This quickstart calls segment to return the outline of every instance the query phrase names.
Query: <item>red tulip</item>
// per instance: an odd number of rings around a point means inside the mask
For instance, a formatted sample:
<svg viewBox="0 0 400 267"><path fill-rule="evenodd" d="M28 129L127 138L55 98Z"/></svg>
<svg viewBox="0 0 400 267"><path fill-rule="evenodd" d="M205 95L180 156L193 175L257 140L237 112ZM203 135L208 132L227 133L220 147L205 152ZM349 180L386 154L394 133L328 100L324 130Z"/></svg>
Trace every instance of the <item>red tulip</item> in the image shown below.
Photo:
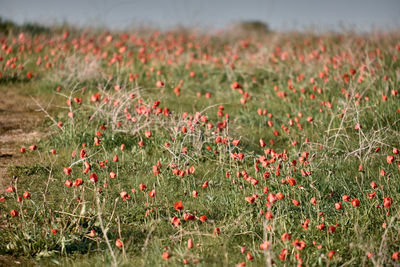
<svg viewBox="0 0 400 267"><path fill-rule="evenodd" d="M115 244L118 248L122 248L123 246L123 242L119 239L117 239L115 243Z"/></svg>
<svg viewBox="0 0 400 267"><path fill-rule="evenodd" d="M165 259L166 260L170 258L171 256L169 252L167 251L165 251L165 253L164 251L162 255L163 259Z"/></svg>
<svg viewBox="0 0 400 267"><path fill-rule="evenodd" d="M266 144L265 143L263 139L261 137L259 141L261 147L265 147Z"/></svg>
<svg viewBox="0 0 400 267"><path fill-rule="evenodd" d="M94 183L96 183L98 181L98 177L96 173L91 173L89 177L90 181Z"/></svg>
<svg viewBox="0 0 400 267"><path fill-rule="evenodd" d="M351 203L354 207L356 207L360 206L360 201L356 198L352 200Z"/></svg>
<svg viewBox="0 0 400 267"><path fill-rule="evenodd" d="M188 249L192 249L193 247L193 239L191 238L189 238L187 242L187 247Z"/></svg>
<svg viewBox="0 0 400 267"><path fill-rule="evenodd" d="M64 184L66 187L72 187L73 184L72 181L68 180L66 180Z"/></svg>
<svg viewBox="0 0 400 267"><path fill-rule="evenodd" d="M176 209L178 211L183 210L183 206L182 201L177 201L174 205L174 209Z"/></svg>
<svg viewBox="0 0 400 267"><path fill-rule="evenodd" d="M200 216L199 220L200 218L200 221L204 222L208 220L206 219L208 219L206 215L202 215L204 216Z"/></svg>
<svg viewBox="0 0 400 267"><path fill-rule="evenodd" d="M393 202L393 199L389 197L385 197L383 201L384 203L384 207L388 209L390 208Z"/></svg>
<svg viewBox="0 0 400 267"><path fill-rule="evenodd" d="M13 217L15 217L19 216L19 213L14 209L10 211L10 215Z"/></svg>
<svg viewBox="0 0 400 267"><path fill-rule="evenodd" d="M263 250L268 250L270 246L270 243L267 241L265 241L259 245L259 248Z"/></svg>

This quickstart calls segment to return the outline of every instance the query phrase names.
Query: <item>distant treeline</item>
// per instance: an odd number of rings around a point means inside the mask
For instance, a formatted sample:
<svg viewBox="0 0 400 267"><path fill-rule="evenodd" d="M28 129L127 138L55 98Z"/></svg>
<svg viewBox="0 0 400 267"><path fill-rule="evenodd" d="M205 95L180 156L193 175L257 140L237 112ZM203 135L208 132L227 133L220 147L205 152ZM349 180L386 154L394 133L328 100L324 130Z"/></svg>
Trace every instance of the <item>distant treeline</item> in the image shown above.
<svg viewBox="0 0 400 267"><path fill-rule="evenodd" d="M36 23L25 23L21 25L19 25L14 22L10 20L4 19L0 17L0 33L8 34L14 32L24 32L34 34L32 35L39 34L48 33L52 30L50 28Z"/></svg>

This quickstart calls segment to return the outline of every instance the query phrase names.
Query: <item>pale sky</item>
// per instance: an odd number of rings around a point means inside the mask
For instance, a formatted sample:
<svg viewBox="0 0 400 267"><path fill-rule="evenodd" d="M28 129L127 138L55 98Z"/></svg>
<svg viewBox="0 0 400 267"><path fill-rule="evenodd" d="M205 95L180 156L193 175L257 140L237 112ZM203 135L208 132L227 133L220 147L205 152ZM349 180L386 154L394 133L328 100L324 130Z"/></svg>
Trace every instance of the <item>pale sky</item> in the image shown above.
<svg viewBox="0 0 400 267"><path fill-rule="evenodd" d="M18 23L29 22L36 22L47 24L67 22L74 25L84 25L123 29L133 25L148 24L163 29L167 29L176 25L191 26L215 29L222 28L231 22L245 20L258 20L267 22L273 30L299 30L312 27L322 30L327 29L339 29L343 26L348 29L367 30L374 28L383 30L387 29L400 28L400 0L258 0L129 0L0 0L0 16Z"/></svg>

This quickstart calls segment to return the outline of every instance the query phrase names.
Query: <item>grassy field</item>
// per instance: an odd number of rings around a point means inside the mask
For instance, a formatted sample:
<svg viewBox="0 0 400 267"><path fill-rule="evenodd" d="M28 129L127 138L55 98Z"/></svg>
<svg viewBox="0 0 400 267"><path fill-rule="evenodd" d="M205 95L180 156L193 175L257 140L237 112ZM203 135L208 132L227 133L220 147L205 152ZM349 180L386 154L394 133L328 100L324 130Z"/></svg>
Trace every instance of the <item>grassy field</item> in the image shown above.
<svg viewBox="0 0 400 267"><path fill-rule="evenodd" d="M396 32L363 35L349 32L316 34L300 33L235 34L231 32L211 34L182 30L161 33L154 30L124 32L67 28L46 29L31 27L0 31L0 90L14 90L26 96L44 113L40 130L46 133L39 141L15 147L29 161L9 167L6 178L9 184L0 197L0 253L33 265L104 266L108 265L131 266L179 265L204 266L391 266L400 264L400 97L398 93L400 74L400 34Z"/></svg>

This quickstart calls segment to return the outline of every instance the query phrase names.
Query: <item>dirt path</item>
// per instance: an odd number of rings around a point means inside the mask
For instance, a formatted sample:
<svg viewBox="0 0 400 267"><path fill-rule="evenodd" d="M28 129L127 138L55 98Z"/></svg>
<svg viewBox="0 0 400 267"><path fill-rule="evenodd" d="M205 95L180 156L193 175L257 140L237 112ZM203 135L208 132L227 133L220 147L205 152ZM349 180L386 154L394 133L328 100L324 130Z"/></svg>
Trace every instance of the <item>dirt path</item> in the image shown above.
<svg viewBox="0 0 400 267"><path fill-rule="evenodd" d="M38 140L43 134L37 130L40 123L44 118L43 113L37 111L37 107L33 101L29 97L20 95L17 90L8 90L4 88L0 88L0 194L4 191L5 187L10 183L11 179L10 175L7 175L7 170L10 165L16 164L20 165L27 161L27 158L19 152L19 149L22 144L29 144Z"/></svg>

